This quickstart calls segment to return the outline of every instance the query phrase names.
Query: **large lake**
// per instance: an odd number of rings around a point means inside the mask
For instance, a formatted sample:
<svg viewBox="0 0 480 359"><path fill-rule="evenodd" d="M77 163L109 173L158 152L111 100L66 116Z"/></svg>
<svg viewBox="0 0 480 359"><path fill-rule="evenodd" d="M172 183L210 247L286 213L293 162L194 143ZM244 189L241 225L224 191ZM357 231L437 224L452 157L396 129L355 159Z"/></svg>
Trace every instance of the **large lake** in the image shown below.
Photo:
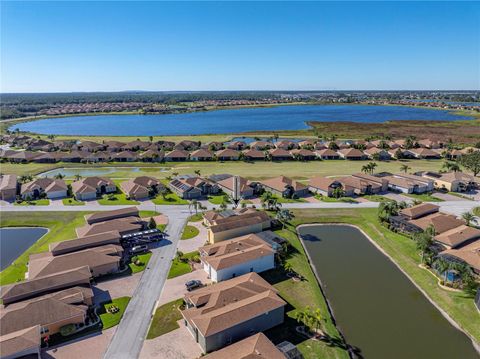
<svg viewBox="0 0 480 359"><path fill-rule="evenodd" d="M29 228L25 227L26 228L0 228L0 271L7 267L25 251L39 239L48 232L46 228L34 227Z"/></svg>
<svg viewBox="0 0 480 359"><path fill-rule="evenodd" d="M401 106L334 105L297 105L295 106L282 106L266 108L250 108L178 114L154 115L111 115L60 117L21 123L12 125L10 129L18 128L23 131L27 131L44 134L65 135L139 136L160 135L186 135L239 133L253 131L296 130L307 128L306 121L345 121L379 123L391 120L464 120L469 118L457 115L449 111Z"/></svg>
<svg viewBox="0 0 480 359"><path fill-rule="evenodd" d="M320 278L326 295L332 307L339 328L345 336L348 344L358 347L363 357L369 359L424 359L428 358L443 359L463 358L461 359L480 358L470 340L465 334L453 327L410 281L407 277L356 228L348 226L327 225L301 226L299 232L305 247L310 256ZM480 322L478 318L471 318Z"/></svg>

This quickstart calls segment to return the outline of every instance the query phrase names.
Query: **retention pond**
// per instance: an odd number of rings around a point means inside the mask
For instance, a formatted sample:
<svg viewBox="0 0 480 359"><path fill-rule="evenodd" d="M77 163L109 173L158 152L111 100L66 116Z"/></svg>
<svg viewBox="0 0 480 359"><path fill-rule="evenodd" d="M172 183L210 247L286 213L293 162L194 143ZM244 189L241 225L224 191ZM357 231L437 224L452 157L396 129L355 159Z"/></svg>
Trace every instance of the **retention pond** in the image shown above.
<svg viewBox="0 0 480 359"><path fill-rule="evenodd" d="M427 299L418 289L382 252L377 249L361 231L354 227L345 225L310 225L297 228L303 243L321 283L339 328L349 344L360 349L361 356L368 359L374 358L405 359L425 359L480 358L469 338L463 333L455 328Z"/></svg>
<svg viewBox="0 0 480 359"><path fill-rule="evenodd" d="M45 228L37 227L23 227L21 228L0 228L0 270L3 270L7 267L39 239L49 231Z"/></svg>

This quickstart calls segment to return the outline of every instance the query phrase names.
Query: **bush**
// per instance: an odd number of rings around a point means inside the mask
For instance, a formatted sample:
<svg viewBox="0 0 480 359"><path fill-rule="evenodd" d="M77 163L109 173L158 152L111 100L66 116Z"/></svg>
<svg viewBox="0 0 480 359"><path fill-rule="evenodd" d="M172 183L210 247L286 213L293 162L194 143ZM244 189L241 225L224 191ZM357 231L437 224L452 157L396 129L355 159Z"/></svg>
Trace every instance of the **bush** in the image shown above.
<svg viewBox="0 0 480 359"><path fill-rule="evenodd" d="M61 327L60 330L60 334L65 337L66 336L68 336L74 333L76 329L76 328L74 324L68 324L66 325Z"/></svg>

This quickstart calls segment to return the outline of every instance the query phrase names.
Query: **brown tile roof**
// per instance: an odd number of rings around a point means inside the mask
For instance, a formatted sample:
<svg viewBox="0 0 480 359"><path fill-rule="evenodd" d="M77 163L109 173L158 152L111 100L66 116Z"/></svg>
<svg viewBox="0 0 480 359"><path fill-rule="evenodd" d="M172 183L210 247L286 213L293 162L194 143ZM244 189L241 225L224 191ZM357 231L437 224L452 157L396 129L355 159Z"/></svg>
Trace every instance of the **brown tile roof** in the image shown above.
<svg viewBox="0 0 480 359"><path fill-rule="evenodd" d="M240 154L237 150L229 149L228 148L226 149L220 150L215 152L216 157L221 158L227 157L234 158L238 158Z"/></svg>
<svg viewBox="0 0 480 359"><path fill-rule="evenodd" d="M459 249L451 249L441 252L440 255L452 256L457 258L471 266L477 273L480 273L480 239L474 242Z"/></svg>
<svg viewBox="0 0 480 359"><path fill-rule="evenodd" d="M320 189L324 191L328 191L329 187L333 184L339 181L337 180L332 178L328 178L320 176L312 177L309 181L309 186Z"/></svg>
<svg viewBox="0 0 480 359"><path fill-rule="evenodd" d="M54 179L45 177L43 178L38 178L33 181L26 183L21 186L21 192L22 194L33 191L36 189L43 189L47 193L54 191L67 190L67 186L64 180L60 179Z"/></svg>
<svg viewBox="0 0 480 359"><path fill-rule="evenodd" d="M220 350L211 353L203 357L205 359L285 359L285 357L279 349L262 333L258 333L240 341L230 345Z"/></svg>
<svg viewBox="0 0 480 359"><path fill-rule="evenodd" d="M86 193L95 191L102 186L113 186L116 184L110 179L101 177L94 176L90 177L86 177L72 183L71 185L74 193Z"/></svg>
<svg viewBox="0 0 480 359"><path fill-rule="evenodd" d="M439 206L429 203L422 203L417 205L403 209L399 212L402 214L412 219L415 219L420 217L431 213L438 212L439 208Z"/></svg>
<svg viewBox="0 0 480 359"><path fill-rule="evenodd" d="M107 244L120 244L120 234L117 230L113 230L115 231L106 232L89 236L63 241L51 243L49 246L49 250L51 251L54 256L89 248Z"/></svg>
<svg viewBox="0 0 480 359"><path fill-rule="evenodd" d="M191 158L213 158L213 154L208 150L204 149L199 149L197 150L192 152L190 155Z"/></svg>
<svg viewBox="0 0 480 359"><path fill-rule="evenodd" d="M269 245L258 236L254 234L250 234L203 247L200 247L199 250L202 255L202 261L207 263L216 270L219 270L231 267L244 263L249 262L255 259L274 255L274 252Z"/></svg>
<svg viewBox="0 0 480 359"><path fill-rule="evenodd" d="M53 256L50 252L39 255L30 255L28 270L29 279L32 279L84 266L89 266L93 272L98 267L109 264L119 264L120 262L123 249L121 246L111 245L106 245L57 256Z"/></svg>
<svg viewBox="0 0 480 359"><path fill-rule="evenodd" d="M233 188L234 178L233 176L217 182L217 184L221 187L223 187L233 192ZM244 191L249 188L250 181L245 178L239 176L240 186L240 191Z"/></svg>
<svg viewBox="0 0 480 359"><path fill-rule="evenodd" d="M141 220L137 217L127 217L123 218L115 219L102 222L94 223L91 225L87 225L80 227L76 229L77 234L79 237L83 237L117 230L121 235L141 230L143 228L143 224Z"/></svg>
<svg viewBox="0 0 480 359"><path fill-rule="evenodd" d="M437 152L433 150L426 148L414 148L407 150L410 152L420 156L427 156L432 157L432 156L436 157L440 157L440 154Z"/></svg>
<svg viewBox="0 0 480 359"><path fill-rule="evenodd" d="M16 189L17 185L17 177L16 175L6 174L2 176L1 175L0 184L0 191L5 190Z"/></svg>
<svg viewBox="0 0 480 359"><path fill-rule="evenodd" d="M196 306L182 311L182 315L200 331L204 337L218 333L248 320L259 316L269 311L285 306L286 302L281 299L277 294L277 290L255 273L251 273L226 281L202 288L190 294L185 295L185 300Z"/></svg>
<svg viewBox="0 0 480 359"><path fill-rule="evenodd" d="M269 154L273 157L292 157L292 155L288 151L281 148L277 148L269 150Z"/></svg>
<svg viewBox="0 0 480 359"><path fill-rule="evenodd" d="M299 155L305 157L315 157L315 153L313 151L306 149L300 148L302 149L295 149L290 151L291 154L294 154Z"/></svg>
<svg viewBox="0 0 480 359"><path fill-rule="evenodd" d="M148 195L150 187L159 186L160 182L156 179L152 177L145 176L141 176L127 181L121 182L120 186L123 192L130 196L134 196L138 194Z"/></svg>
<svg viewBox="0 0 480 359"><path fill-rule="evenodd" d="M307 187L303 184L299 182L284 176L280 176L278 177L277 177L261 181L261 184L269 188L271 188L280 192L283 192L286 188L286 187L290 186L295 190L293 191L298 191L306 189Z"/></svg>
<svg viewBox="0 0 480 359"><path fill-rule="evenodd" d="M40 328L39 324L34 326L13 332L8 334L0 336L0 357L4 358L9 357L13 358L20 353L25 352L31 349L40 348L41 341Z"/></svg>
<svg viewBox="0 0 480 359"><path fill-rule="evenodd" d="M480 230L472 227L469 227L465 225L460 226L452 229L445 232L434 237L435 240L446 245L453 248L461 246L465 242L475 239L480 238Z"/></svg>
<svg viewBox="0 0 480 359"><path fill-rule="evenodd" d="M353 176L347 176L345 177L339 178L338 181L342 183L345 187L348 187L362 190L369 186L371 186L372 189L377 190L381 188L381 184L377 182L373 182L365 179Z"/></svg>
<svg viewBox="0 0 480 359"><path fill-rule="evenodd" d="M318 155L321 157L339 157L339 154L336 152L332 150L327 148L328 149L324 149L318 150L316 151L317 155Z"/></svg>
<svg viewBox="0 0 480 359"><path fill-rule="evenodd" d="M91 273L88 266L83 266L81 267L75 268L28 280L1 287L1 292L0 297L4 304L10 304L14 302L43 294L50 291L57 290L81 284L90 284Z"/></svg>
<svg viewBox="0 0 480 359"><path fill-rule="evenodd" d="M22 302L17 304L15 308L9 309L8 307L4 309L0 309L0 335L4 335L10 333L28 328L37 325L45 326L49 324L65 321L78 317L84 318L87 311L87 306L81 305L73 305L65 303L60 300L49 297L41 300Z"/></svg>
<svg viewBox="0 0 480 359"><path fill-rule="evenodd" d="M237 228L245 227L265 222L270 221L270 217L266 213L262 211L257 211L255 212L250 212L239 215L232 216L224 218L220 218L216 220L214 225L210 226L210 230L214 233L221 232Z"/></svg>
<svg viewBox="0 0 480 359"><path fill-rule="evenodd" d="M346 148L344 149L340 149L338 152L342 154L346 157L363 157L365 156L363 152L355 148Z"/></svg>
<svg viewBox="0 0 480 359"><path fill-rule="evenodd" d="M170 152L169 152L164 156L167 158L188 158L189 154L188 152L180 150L174 150Z"/></svg>
<svg viewBox="0 0 480 359"><path fill-rule="evenodd" d="M102 211L91 214L84 217L89 225L94 223L106 221L112 219L116 219L126 217L133 217L131 216L137 217L139 216L139 212L137 207L131 206L133 207L128 207L120 209L108 211Z"/></svg>
<svg viewBox="0 0 480 359"><path fill-rule="evenodd" d="M426 230L429 226L433 226L436 234L440 234L445 232L449 230L460 226L466 223L462 220L458 219L454 216L438 212L415 219L408 221L421 229Z"/></svg>
<svg viewBox="0 0 480 359"><path fill-rule="evenodd" d="M265 158L265 153L259 150L253 149L246 149L248 150L244 150L243 153L246 157L256 158L263 159Z"/></svg>

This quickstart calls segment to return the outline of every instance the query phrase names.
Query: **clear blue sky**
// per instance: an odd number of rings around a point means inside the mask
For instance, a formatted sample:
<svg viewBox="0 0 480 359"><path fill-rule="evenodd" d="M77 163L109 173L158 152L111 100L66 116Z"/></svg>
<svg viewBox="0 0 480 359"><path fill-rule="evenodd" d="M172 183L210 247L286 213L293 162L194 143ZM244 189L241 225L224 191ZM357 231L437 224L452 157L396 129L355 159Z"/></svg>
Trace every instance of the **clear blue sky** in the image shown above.
<svg viewBox="0 0 480 359"><path fill-rule="evenodd" d="M480 89L480 4L473 2L338 2L197 3L127 2L1 2L1 92L123 91L129 90L259 90L425 89Z"/></svg>

